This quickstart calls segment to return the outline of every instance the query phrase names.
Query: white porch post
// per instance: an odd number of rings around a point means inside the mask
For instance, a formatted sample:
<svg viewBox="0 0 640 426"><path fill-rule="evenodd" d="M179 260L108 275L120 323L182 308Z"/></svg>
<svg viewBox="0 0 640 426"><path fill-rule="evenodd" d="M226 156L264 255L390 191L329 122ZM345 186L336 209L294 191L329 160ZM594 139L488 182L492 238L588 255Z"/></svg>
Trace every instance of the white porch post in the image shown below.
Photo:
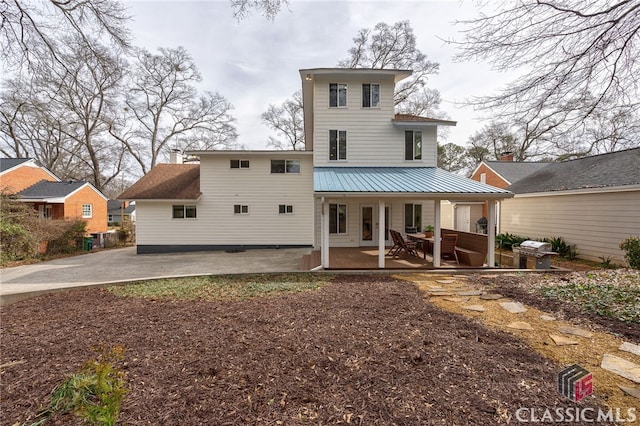
<svg viewBox="0 0 640 426"><path fill-rule="evenodd" d="M487 259L488 267L493 268L495 265L495 243L496 221L496 202L493 200L489 200L488 203L487 233L488 239L487 238L488 249L487 253L488 253Z"/></svg>
<svg viewBox="0 0 640 426"><path fill-rule="evenodd" d="M441 240L441 200L434 200L434 235L433 258L433 267L440 267Z"/></svg>
<svg viewBox="0 0 640 426"><path fill-rule="evenodd" d="M378 230L378 249L379 253L378 258L378 267L384 270L385 266L385 230L386 226L385 219L385 203L383 200L379 200L379 204L378 223L379 223Z"/></svg>
<svg viewBox="0 0 640 426"><path fill-rule="evenodd" d="M322 201L321 228L321 261L323 268L329 268L329 203L323 196Z"/></svg>

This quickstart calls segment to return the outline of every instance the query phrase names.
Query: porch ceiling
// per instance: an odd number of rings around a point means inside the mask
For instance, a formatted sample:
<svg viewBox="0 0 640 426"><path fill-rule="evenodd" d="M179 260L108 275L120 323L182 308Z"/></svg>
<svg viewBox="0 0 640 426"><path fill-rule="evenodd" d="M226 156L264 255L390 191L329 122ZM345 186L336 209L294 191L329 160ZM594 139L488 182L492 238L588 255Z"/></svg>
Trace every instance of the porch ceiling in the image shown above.
<svg viewBox="0 0 640 426"><path fill-rule="evenodd" d="M314 172L314 193L319 196L389 196L423 196L428 195L433 198L446 199L454 198L470 200L502 199L513 197L513 193L460 176L456 175L435 167L315 167Z"/></svg>

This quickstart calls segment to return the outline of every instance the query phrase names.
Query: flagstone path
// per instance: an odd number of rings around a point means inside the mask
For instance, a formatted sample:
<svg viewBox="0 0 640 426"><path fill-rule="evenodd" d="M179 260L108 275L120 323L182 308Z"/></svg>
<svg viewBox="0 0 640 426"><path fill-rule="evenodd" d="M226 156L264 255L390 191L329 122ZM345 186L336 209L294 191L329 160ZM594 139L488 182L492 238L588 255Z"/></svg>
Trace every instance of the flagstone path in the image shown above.
<svg viewBox="0 0 640 426"><path fill-rule="evenodd" d="M564 366L577 363L591 372L594 378L594 393L603 399L609 407L625 409L633 407L638 410L640 400L640 346L624 341L610 334L589 330L558 320L552 315L524 305L473 285L467 281L466 276L443 276L427 274L397 275L397 277L414 283L425 295L425 299L443 309L477 319L489 327L498 329L515 335L525 340L538 352Z"/></svg>

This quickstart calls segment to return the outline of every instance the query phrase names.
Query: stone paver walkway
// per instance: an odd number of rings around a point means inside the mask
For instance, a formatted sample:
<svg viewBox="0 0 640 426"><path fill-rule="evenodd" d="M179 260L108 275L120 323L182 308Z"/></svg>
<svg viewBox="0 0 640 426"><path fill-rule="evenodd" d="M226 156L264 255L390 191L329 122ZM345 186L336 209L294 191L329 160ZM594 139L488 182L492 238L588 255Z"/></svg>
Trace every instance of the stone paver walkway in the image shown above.
<svg viewBox="0 0 640 426"><path fill-rule="evenodd" d="M563 365L579 364L591 372L595 381L594 391L612 408L637 408L640 404L640 346L625 342L610 334L589 330L561 321L546 313L474 286L468 282L466 276L454 276L418 274L398 275L399 278L412 282L425 293L425 299L443 309L481 320L486 326L511 333L526 341L541 354Z"/></svg>

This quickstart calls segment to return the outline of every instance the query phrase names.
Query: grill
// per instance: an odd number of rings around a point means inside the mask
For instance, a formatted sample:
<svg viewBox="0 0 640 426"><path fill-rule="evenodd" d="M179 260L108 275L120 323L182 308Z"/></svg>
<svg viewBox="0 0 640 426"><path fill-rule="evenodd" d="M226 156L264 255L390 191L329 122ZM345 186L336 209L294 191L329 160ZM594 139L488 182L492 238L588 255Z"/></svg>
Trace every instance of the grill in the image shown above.
<svg viewBox="0 0 640 426"><path fill-rule="evenodd" d="M551 269L551 257L558 254L558 253L552 251L552 248L550 243L528 240L521 243L520 246L513 249L515 255L517 253L518 264L520 269Z"/></svg>

